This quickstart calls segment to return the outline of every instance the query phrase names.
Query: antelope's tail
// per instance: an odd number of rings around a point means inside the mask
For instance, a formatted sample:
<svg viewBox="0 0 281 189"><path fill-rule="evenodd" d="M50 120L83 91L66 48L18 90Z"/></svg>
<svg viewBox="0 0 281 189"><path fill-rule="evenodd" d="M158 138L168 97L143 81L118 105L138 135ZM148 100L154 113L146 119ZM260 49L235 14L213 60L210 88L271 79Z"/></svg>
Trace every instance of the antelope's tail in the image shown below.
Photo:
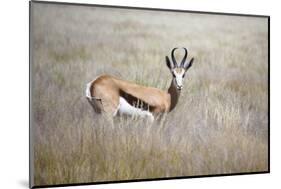
<svg viewBox="0 0 281 189"><path fill-rule="evenodd" d="M92 82L91 82L87 84L86 87L86 97L88 101L92 106L95 112L97 113L101 113L103 109L102 102L101 98L99 98L92 96L91 92Z"/></svg>

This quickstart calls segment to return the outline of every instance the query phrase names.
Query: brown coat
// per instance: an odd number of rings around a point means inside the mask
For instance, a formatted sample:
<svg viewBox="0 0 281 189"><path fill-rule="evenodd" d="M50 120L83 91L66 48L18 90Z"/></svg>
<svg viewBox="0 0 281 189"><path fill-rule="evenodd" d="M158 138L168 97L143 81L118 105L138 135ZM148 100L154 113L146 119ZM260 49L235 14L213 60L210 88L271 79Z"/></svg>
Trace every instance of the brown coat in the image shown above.
<svg viewBox="0 0 281 189"><path fill-rule="evenodd" d="M168 112L170 105L170 94L166 92L156 88L151 87L147 87L136 84L135 83L123 80L117 78L109 75L101 75L95 80L93 82L91 86L91 96L95 97L100 99L105 112L111 113L117 110L119 103L119 97L121 96L124 98L132 105L133 99L139 100L143 102L149 106L149 110L153 113Z"/></svg>

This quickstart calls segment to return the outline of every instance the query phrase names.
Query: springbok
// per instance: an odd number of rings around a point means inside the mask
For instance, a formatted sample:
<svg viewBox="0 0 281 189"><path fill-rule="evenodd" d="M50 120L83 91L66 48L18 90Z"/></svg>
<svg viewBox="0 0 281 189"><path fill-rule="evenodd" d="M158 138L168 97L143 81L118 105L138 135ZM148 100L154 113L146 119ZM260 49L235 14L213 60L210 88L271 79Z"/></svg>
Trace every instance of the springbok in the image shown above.
<svg viewBox="0 0 281 189"><path fill-rule="evenodd" d="M183 79L187 70L191 67L194 59L193 57L187 64L186 60L188 52L186 48L183 48L185 54L180 64L177 64L174 54L175 50L179 48L174 48L171 53L172 62L167 55L166 58L166 64L170 71L173 77L169 88L167 92L161 90L156 88L143 86L108 75L102 75L98 77L94 80L88 83L86 87L86 96L88 100L93 107L96 113L100 113L104 112L109 114L113 116L120 115L124 114L134 116L147 117L154 121L154 114L169 112L173 110L177 104L183 84Z"/></svg>

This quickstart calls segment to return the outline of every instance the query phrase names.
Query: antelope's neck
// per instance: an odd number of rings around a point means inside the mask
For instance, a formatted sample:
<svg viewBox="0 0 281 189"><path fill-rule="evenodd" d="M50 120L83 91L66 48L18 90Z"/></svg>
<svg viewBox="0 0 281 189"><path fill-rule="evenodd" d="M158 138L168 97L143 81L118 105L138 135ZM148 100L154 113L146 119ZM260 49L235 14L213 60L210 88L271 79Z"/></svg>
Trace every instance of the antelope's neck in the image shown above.
<svg viewBox="0 0 281 189"><path fill-rule="evenodd" d="M172 79L171 84L168 90L168 93L170 97L170 104L169 111L172 111L174 109L178 102L180 94L180 89L179 91L175 85L174 79Z"/></svg>

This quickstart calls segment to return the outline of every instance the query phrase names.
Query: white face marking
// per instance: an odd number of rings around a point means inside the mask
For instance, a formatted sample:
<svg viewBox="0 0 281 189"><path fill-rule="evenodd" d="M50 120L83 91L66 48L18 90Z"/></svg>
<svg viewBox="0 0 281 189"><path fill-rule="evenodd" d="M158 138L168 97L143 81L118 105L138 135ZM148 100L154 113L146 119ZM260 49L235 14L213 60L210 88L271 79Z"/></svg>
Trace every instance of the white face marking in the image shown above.
<svg viewBox="0 0 281 189"><path fill-rule="evenodd" d="M185 73L185 70L182 68L176 68L173 70L172 71L175 77L175 81L178 89L181 89L183 86L183 77Z"/></svg>

